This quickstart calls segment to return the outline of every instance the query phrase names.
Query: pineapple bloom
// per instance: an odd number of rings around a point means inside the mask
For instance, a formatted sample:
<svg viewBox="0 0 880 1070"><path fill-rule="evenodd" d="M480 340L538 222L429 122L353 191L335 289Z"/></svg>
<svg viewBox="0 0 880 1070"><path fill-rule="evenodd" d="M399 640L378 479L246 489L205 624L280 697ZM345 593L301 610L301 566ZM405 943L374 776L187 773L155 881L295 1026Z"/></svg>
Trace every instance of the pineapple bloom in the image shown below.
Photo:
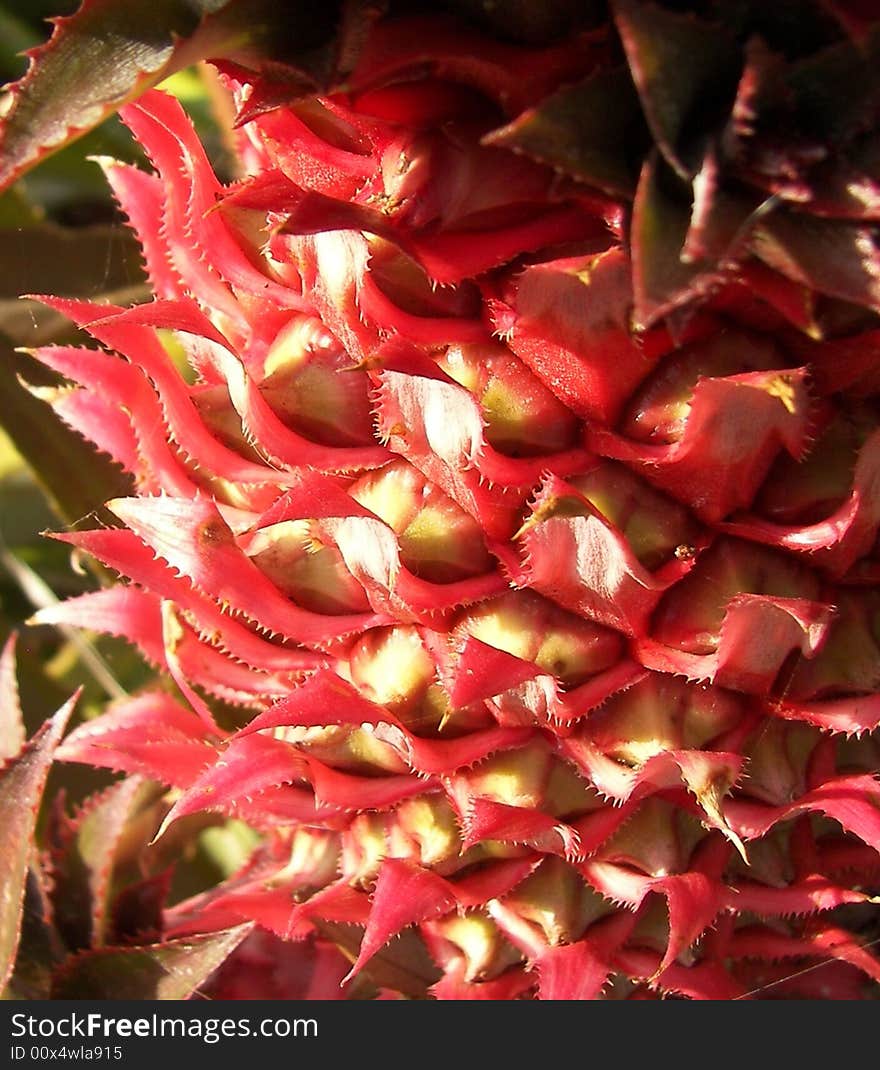
<svg viewBox="0 0 880 1070"><path fill-rule="evenodd" d="M58 757L155 779L173 791L163 827L204 810L241 818L265 834L249 864L226 883L165 911L166 936L208 932L255 918L259 928L218 976L218 994L238 994L263 963L307 962L319 998L366 977L380 992L462 999L641 997L738 998L768 987L771 995L853 998L880 973L857 928L880 874L878 754L880 447L876 329L852 314L815 329L822 300L802 281L756 258L663 304L634 259L653 222L643 187L631 220L612 173L603 187L546 162L541 131L572 102L565 86L594 86L612 70L602 41L583 35L543 48L489 42L436 18L378 22L344 91L278 102L240 68L225 72L242 120L236 135L241 178L221 185L177 100L152 90L121 113L153 164L150 172L105 159L106 176L141 245L155 299L130 309L44 297L101 345L44 347L34 354L68 382L51 399L59 415L132 474L134 494L108 503L120 526L57 535L124 579L37 615L126 637L177 684L117 703L67 736Z"/></svg>

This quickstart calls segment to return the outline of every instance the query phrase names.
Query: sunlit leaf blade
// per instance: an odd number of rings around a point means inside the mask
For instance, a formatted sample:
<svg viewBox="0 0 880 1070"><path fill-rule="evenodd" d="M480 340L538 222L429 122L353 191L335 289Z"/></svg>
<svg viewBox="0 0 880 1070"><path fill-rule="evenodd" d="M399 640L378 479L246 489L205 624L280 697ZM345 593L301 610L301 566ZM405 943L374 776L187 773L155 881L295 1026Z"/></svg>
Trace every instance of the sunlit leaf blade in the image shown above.
<svg viewBox="0 0 880 1070"><path fill-rule="evenodd" d="M74 705L75 699L70 699L36 734L17 757L9 761L0 773L0 812L4 815L0 827L0 990L4 987L11 973L19 940L25 887L40 802L53 755Z"/></svg>
<svg viewBox="0 0 880 1070"><path fill-rule="evenodd" d="M25 730L16 677L15 664L15 647L16 637L14 632L7 641L0 656L0 760L11 758L18 754L25 741Z"/></svg>
<svg viewBox="0 0 880 1070"><path fill-rule="evenodd" d="M9 981L8 993L15 999L48 999L51 983L51 970L63 954L61 942L51 920L51 909L46 888L47 879L37 865L32 865L27 872L20 937L13 973Z"/></svg>
<svg viewBox="0 0 880 1070"><path fill-rule="evenodd" d="M12 86L12 103L0 132L0 190L7 187L37 162L89 130L130 100L171 74L203 58L227 56L250 63L279 56L291 41L307 54L321 45L332 25L335 5L325 5L319 11L253 0L131 0L123 4L115 0L85 0L74 15L57 19L49 42L30 51L31 64L25 76Z"/></svg>
<svg viewBox="0 0 880 1070"><path fill-rule="evenodd" d="M56 972L52 989L52 999L101 999L172 1000L189 998L226 959L249 933L253 925L249 923L227 930L169 941L165 943L131 948L111 948L83 952L71 958Z"/></svg>
<svg viewBox="0 0 880 1070"><path fill-rule="evenodd" d="M762 260L791 279L826 294L880 311L880 248L873 228L835 221L814 218L790 211L774 213L755 233L753 240L754 250Z"/></svg>

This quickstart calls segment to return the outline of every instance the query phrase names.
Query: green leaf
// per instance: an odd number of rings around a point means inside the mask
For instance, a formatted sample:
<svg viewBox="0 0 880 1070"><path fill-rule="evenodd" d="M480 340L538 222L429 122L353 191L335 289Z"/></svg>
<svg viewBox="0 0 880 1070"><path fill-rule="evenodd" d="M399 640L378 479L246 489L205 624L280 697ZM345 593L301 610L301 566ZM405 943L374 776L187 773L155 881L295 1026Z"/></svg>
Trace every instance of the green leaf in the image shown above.
<svg viewBox="0 0 880 1070"><path fill-rule="evenodd" d="M46 877L35 863L28 870L26 881L20 940L15 962L15 968L9 982L8 995L15 999L48 999L51 985L51 970L64 954L61 942L51 920L51 910L48 898Z"/></svg>
<svg viewBox="0 0 880 1070"><path fill-rule="evenodd" d="M626 67L600 70L579 84L564 88L485 138L488 143L521 152L611 194L632 197L635 189L638 157L646 147L647 137L636 92Z"/></svg>
<svg viewBox="0 0 880 1070"><path fill-rule="evenodd" d="M53 755L73 708L76 698L72 698L42 727L17 756L9 761L0 772L0 812L4 816L0 828L0 991L4 988L12 972L21 929L23 902L39 807Z"/></svg>
<svg viewBox="0 0 880 1070"><path fill-rule="evenodd" d="M734 96L739 69L739 51L722 26L697 18L693 14L671 11L652 3L643 3L638 0L615 0L612 9L648 124L663 156L683 179L693 176L702 154L700 132L710 126L716 117L727 112Z"/></svg>
<svg viewBox="0 0 880 1070"><path fill-rule="evenodd" d="M95 951L85 951L68 959L57 971L53 980L52 999L176 1000L189 998L225 960L251 931L252 922L232 929L134 948L107 948Z"/></svg>
<svg viewBox="0 0 880 1070"><path fill-rule="evenodd" d="M25 742L25 728L17 684L15 662L15 645L17 636L14 632L8 639L0 656L0 760L10 759L19 753Z"/></svg>
<svg viewBox="0 0 880 1070"><path fill-rule="evenodd" d="M631 232L636 327L643 330L675 310L710 293L723 281L726 272L747 254L747 242L758 219L767 213L772 202L762 202L756 198L714 187L714 177L704 180L711 188L704 191L702 182L696 182L697 199L691 203L691 189L669 168L655 150L643 167L634 204Z"/></svg>
<svg viewBox="0 0 880 1070"><path fill-rule="evenodd" d="M123 105L163 79L201 59L227 57L252 66L266 59L286 58L292 43L304 53L319 52L313 59L320 67L327 56L320 51L334 27L336 4L288 6L266 0L85 0L74 15L56 20L51 40L32 51L29 71L12 88L12 103L0 130L0 191L8 186L40 160L91 129Z"/></svg>
<svg viewBox="0 0 880 1070"><path fill-rule="evenodd" d="M373 956L362 972L377 986L391 989L413 998L427 998L427 989L441 978L442 973L429 957L423 942L416 932L410 929L402 933ZM363 933L359 927L347 924L318 920L314 924L324 937L330 940L354 963L357 957Z"/></svg>
<svg viewBox="0 0 880 1070"><path fill-rule="evenodd" d="M757 229L752 242L755 253L773 268L792 279L824 294L857 304L880 312L880 247L875 228L807 216L793 211L784 210L776 213Z"/></svg>
<svg viewBox="0 0 880 1070"><path fill-rule="evenodd" d="M545 45L563 38L586 26L595 26L603 16L602 5L598 0L542 0L538 3L533 0L452 0L450 7L498 37L530 45Z"/></svg>
<svg viewBox="0 0 880 1070"><path fill-rule="evenodd" d="M53 885L52 898L56 923L69 948L100 947L105 941L110 922L109 907L113 888L114 866L120 843L127 834L130 817L140 806L145 796L154 793L151 786L138 777L129 777L112 785L101 794L91 797L74 819L58 821L61 841L53 850Z"/></svg>

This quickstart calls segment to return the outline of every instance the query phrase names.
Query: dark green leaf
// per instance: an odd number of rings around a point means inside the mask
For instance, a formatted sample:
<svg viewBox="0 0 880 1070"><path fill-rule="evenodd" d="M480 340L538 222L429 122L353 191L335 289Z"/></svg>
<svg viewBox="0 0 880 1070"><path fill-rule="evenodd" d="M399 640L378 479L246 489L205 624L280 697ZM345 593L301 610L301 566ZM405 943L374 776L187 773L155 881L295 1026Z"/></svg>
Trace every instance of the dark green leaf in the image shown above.
<svg viewBox="0 0 880 1070"><path fill-rule="evenodd" d="M0 761L17 756L25 742L25 725L19 697L16 674L15 655L16 636L13 632L8 639L0 656Z"/></svg>
<svg viewBox="0 0 880 1070"><path fill-rule="evenodd" d="M83 952L67 960L54 975L52 990L52 999L178 1000L190 997L225 960L251 930L253 924L249 923L227 930L140 947L112 948Z"/></svg>
<svg viewBox="0 0 880 1070"><path fill-rule="evenodd" d="M406 930L373 956L363 972L377 986L390 988L412 998L425 998L429 987L440 979L442 974L429 957L423 942L414 930ZM337 945L353 963L357 957L363 932L358 926L318 920L316 926L320 933Z"/></svg>
<svg viewBox="0 0 880 1070"><path fill-rule="evenodd" d="M10 979L8 991L13 999L48 999L51 985L51 971L63 953L62 945L52 922L50 905L46 888L46 879L37 866L32 864L27 873L20 940L13 973Z"/></svg>
<svg viewBox="0 0 880 1070"><path fill-rule="evenodd" d="M683 178L693 176L702 153L702 132L712 126L719 115L724 113L732 101L739 72L739 51L722 26L638 0L616 0L611 6L648 124L659 148L668 162Z"/></svg>
<svg viewBox="0 0 880 1070"><path fill-rule="evenodd" d="M646 147L648 139L642 118L638 97L627 69L621 68L599 71L577 85L566 87L487 137L488 143L521 152L611 194L632 197L635 190L638 162Z"/></svg>
<svg viewBox="0 0 880 1070"><path fill-rule="evenodd" d="M10 759L0 772L0 814L4 815L0 828L0 991L6 985L13 968L20 935L23 903L28 869L32 853L37 816L52 757L72 711L75 699L70 699L37 733L16 758Z"/></svg>
<svg viewBox="0 0 880 1070"><path fill-rule="evenodd" d="M59 819L57 835L62 842L53 846L53 884L52 898L56 923L68 947L73 950L88 947L99 947L104 944L111 921L108 908L113 888L114 866L120 842L127 833L132 814L139 808L145 793L152 794L152 787L137 777L129 777L112 785L99 795L91 797L73 819Z"/></svg>
<svg viewBox="0 0 880 1070"><path fill-rule="evenodd" d="M869 227L813 217L791 211L780 211L764 222L756 231L752 242L754 250L762 260L789 278L827 295L880 311L880 252L875 231Z"/></svg>

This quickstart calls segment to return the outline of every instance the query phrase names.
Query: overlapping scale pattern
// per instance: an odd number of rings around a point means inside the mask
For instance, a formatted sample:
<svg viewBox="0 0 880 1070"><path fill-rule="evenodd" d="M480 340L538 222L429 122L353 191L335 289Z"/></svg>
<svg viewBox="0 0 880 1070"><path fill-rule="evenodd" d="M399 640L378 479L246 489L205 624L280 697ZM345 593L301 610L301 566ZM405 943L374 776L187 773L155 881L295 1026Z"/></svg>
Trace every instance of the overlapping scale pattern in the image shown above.
<svg viewBox="0 0 880 1070"><path fill-rule="evenodd" d="M486 133L597 63L595 48L500 49L468 65L460 41L437 34L434 75L426 77L405 46L416 30L395 28L399 51L368 51L347 92L258 113L239 132L248 173L228 188L218 182L179 104L155 90L123 111L156 173L108 162L107 175L142 244L157 299L129 310L47 298L104 348L45 347L34 354L67 381L52 397L60 416L134 474L138 495L108 503L123 527L60 534L127 581L38 614L127 637L176 682L181 695L152 691L117 705L67 738L60 757L159 779L175 791L167 824L204 809L244 818L267 835L244 873L168 914L169 932L188 933L254 917L266 932L244 965L316 934L317 992L342 980L327 940L342 944L382 991L456 999L799 996L852 998L880 979L863 931L880 878L878 748L880 653L878 379L858 363L877 333L855 319L820 342L773 300L766 269L730 282L688 319L634 331L630 258L618 203L521 155L482 142ZM254 87L232 80L244 109ZM513 82L504 57L523 59Z"/></svg>

